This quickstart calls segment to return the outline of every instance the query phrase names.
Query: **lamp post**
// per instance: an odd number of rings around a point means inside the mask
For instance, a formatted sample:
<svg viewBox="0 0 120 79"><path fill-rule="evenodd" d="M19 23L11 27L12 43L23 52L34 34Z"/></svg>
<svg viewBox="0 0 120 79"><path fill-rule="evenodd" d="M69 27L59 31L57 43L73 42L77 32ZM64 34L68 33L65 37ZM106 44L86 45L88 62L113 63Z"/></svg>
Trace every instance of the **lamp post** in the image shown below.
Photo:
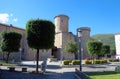
<svg viewBox="0 0 120 79"><path fill-rule="evenodd" d="M80 66L79 70L82 71L82 54L81 50L82 46L81 48L81 42L82 32L79 27L77 30L78 41L79 45L79 51L78 49L79 54Z"/></svg>
<svg viewBox="0 0 120 79"><path fill-rule="evenodd" d="M20 47L19 51L20 49L20 63L21 61L21 55L22 49Z"/></svg>

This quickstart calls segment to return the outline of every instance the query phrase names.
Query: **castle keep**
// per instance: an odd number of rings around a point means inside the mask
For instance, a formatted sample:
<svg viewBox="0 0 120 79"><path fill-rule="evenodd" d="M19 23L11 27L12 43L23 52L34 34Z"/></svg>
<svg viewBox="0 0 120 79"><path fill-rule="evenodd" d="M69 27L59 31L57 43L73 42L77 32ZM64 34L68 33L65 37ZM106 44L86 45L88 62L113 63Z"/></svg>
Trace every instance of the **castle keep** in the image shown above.
<svg viewBox="0 0 120 79"><path fill-rule="evenodd" d="M64 52L64 47L65 47L68 41L76 41L78 44L78 40L77 42L78 38L76 34L75 36L72 32L69 32L69 17L65 15L59 15L54 17L55 23L55 28L56 26L55 30L56 34L55 35L55 41L54 46L55 44L55 48L48 50L47 51L43 50L40 51L40 55L39 60L47 59L48 58L53 57L57 59L57 60L72 59L79 58L79 57L78 53L75 57L74 54L70 54L65 51ZM21 45L20 52L16 53L15 52L12 56L11 54L11 60L13 57L17 57L14 59L19 60L35 60L36 50L33 50L28 47L26 38L26 34L25 29L20 29L22 28L15 27L11 25L8 25L0 23L0 32L4 31L5 30L15 31L21 33L22 35ZM81 32L82 34L81 42L82 50L82 57L83 59L89 56L87 52L86 43L86 42L90 40L90 28L86 27L80 27L79 29L83 32ZM2 55L1 53L1 57L2 59Z"/></svg>

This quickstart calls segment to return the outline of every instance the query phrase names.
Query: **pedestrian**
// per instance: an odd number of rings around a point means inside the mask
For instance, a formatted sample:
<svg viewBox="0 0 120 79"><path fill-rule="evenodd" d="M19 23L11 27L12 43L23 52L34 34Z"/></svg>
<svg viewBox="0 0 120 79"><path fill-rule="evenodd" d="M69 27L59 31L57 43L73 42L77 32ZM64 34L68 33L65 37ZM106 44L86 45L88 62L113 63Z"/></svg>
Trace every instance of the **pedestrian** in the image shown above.
<svg viewBox="0 0 120 79"><path fill-rule="evenodd" d="M41 63L41 67L42 73L45 73L46 71L47 64L47 60L45 60Z"/></svg>

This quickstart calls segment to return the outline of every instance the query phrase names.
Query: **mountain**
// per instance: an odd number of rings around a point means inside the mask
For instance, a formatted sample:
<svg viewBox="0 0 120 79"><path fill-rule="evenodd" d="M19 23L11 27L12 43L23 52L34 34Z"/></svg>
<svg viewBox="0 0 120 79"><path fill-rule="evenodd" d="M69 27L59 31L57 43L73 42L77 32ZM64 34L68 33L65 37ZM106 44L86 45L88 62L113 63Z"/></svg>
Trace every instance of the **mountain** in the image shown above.
<svg viewBox="0 0 120 79"><path fill-rule="evenodd" d="M102 45L110 45L111 50L112 49L115 49L115 41L114 34L99 34L91 36L91 38L101 42L104 44Z"/></svg>

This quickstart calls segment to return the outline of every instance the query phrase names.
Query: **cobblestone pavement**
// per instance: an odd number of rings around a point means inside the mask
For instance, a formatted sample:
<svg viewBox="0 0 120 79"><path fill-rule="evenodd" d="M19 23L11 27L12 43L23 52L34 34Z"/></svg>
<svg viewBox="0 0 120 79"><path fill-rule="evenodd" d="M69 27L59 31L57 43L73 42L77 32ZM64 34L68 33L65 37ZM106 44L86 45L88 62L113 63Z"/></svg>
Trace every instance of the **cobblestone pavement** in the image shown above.
<svg viewBox="0 0 120 79"><path fill-rule="evenodd" d="M76 79L76 77L75 77L73 72L70 72L66 73L68 72L64 73L48 73L42 74L38 73L40 74L29 73L25 73L21 72L23 73L19 72L15 72L3 71L3 73L1 77L1 79Z"/></svg>
<svg viewBox="0 0 120 79"><path fill-rule="evenodd" d="M16 67L16 71L18 72L9 72L7 66L1 66L1 70L2 69L4 70L2 76L1 74L1 78L0 79L77 79L75 76L75 68L79 68L79 66L73 67L62 67L60 64L60 62L49 62L46 70L47 72L44 74L38 73L40 74L30 73L31 71L35 71L35 65L29 65L31 64L27 65L17 66ZM115 69L115 67L120 66L120 62L116 62L118 63L114 63L99 65L84 65L82 66L83 72L89 72L104 71L114 71ZM25 67L27 67L28 72L21 72L20 73L21 69L22 66ZM40 68L39 69L40 71Z"/></svg>
<svg viewBox="0 0 120 79"><path fill-rule="evenodd" d="M8 67L6 66L1 66L2 69L4 69L3 73L1 77L1 79L77 79L75 76L75 68L63 68L61 67L59 62L52 62L48 63L48 65L46 71L48 71L44 74L40 73L39 74L31 73L31 71L35 71L35 66L34 65L30 65L30 62L27 66L26 64L24 65L20 66L16 66L16 72L10 72L8 71ZM28 72L20 72L22 67L22 66L25 67L27 67Z"/></svg>

